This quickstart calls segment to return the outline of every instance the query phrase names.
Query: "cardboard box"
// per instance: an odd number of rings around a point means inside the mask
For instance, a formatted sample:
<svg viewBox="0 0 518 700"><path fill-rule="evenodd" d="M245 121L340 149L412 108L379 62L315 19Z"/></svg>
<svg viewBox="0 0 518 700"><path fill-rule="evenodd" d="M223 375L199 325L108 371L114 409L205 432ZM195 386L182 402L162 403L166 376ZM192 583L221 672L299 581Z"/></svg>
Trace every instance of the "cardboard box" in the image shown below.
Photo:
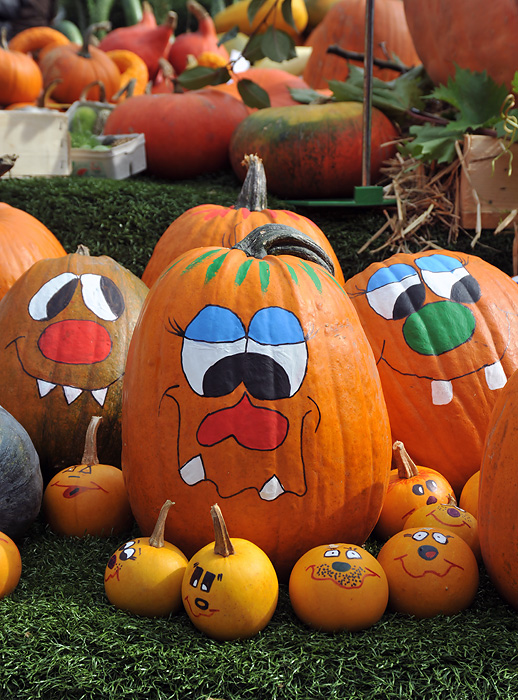
<svg viewBox="0 0 518 700"><path fill-rule="evenodd" d="M69 136L67 115L51 109L36 112L21 110L0 110L0 142L3 155L17 155L18 157L13 168L3 177L58 176L69 176L71 171L70 140Z"/></svg>
<svg viewBox="0 0 518 700"><path fill-rule="evenodd" d="M145 139L144 134L132 134L130 135L102 136L97 137L100 144L115 143L108 151L96 151L92 149L71 149L72 175L117 179L124 179L146 169Z"/></svg>
<svg viewBox="0 0 518 700"><path fill-rule="evenodd" d="M481 228L496 229L514 209L518 209L518 144L512 145L510 149L512 156L504 150L502 142L491 136L466 134L463 146L463 164L460 177L460 207L461 225L467 229L477 229L477 205L480 203ZM511 164L511 174L508 173ZM512 227L511 220L508 227Z"/></svg>

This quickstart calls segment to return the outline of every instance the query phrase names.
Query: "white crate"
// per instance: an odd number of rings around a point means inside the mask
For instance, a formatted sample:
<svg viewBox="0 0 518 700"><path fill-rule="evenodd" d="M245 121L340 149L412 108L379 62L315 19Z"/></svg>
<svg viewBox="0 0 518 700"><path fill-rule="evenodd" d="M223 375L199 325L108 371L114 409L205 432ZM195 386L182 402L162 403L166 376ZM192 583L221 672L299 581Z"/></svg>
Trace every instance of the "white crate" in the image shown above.
<svg viewBox="0 0 518 700"><path fill-rule="evenodd" d="M69 176L71 171L70 139L68 129L68 119L66 114L53 110L48 110L36 112L21 110L0 110L0 155L14 155L18 156L14 166L4 177L57 176Z"/></svg>
<svg viewBox="0 0 518 700"><path fill-rule="evenodd" d="M71 149L72 175L117 179L124 179L146 169L145 139L144 134L133 134L129 135L98 136L99 144L121 141L116 145L112 146L109 151L97 151L90 149Z"/></svg>

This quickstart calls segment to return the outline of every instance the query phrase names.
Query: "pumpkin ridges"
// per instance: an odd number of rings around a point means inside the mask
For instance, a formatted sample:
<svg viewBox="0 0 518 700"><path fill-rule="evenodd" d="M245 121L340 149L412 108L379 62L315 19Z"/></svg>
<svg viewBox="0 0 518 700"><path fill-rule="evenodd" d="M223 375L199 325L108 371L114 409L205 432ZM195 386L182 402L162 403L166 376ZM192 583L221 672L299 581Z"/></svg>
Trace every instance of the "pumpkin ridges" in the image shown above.
<svg viewBox="0 0 518 700"><path fill-rule="evenodd" d="M28 54L18 51L14 51L8 48L5 42L5 32L4 30L0 52L0 73L2 77L0 84L0 105L5 106L17 102L35 102L43 87L43 78L39 67L35 60Z"/></svg>

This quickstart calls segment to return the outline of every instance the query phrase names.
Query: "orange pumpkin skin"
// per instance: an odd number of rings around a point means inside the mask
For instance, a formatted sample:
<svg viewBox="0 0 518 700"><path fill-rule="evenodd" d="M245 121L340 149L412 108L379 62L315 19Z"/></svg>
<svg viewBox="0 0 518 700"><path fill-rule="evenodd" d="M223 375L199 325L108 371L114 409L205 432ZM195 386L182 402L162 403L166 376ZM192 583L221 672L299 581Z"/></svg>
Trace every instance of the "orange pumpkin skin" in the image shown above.
<svg viewBox="0 0 518 700"><path fill-rule="evenodd" d="M469 0L459 0L452 2L445 0L430 0L424 13L420 0L404 0L404 8L409 31L414 39L416 49L427 73L434 83L447 85L448 77L455 75L455 64L462 68L480 72L484 71L499 84L504 83L510 87L515 73L514 61L509 59L509 47L513 45L518 31L518 12L514 0L498 0L490 4ZM487 37L491 37L491 41L487 42Z"/></svg>
<svg viewBox="0 0 518 700"><path fill-rule="evenodd" d="M31 56L22 52L0 47L0 73L2 77L0 84L0 106L4 107L10 104L22 102L31 103L36 100L43 88L43 79L39 66Z"/></svg>
<svg viewBox="0 0 518 700"><path fill-rule="evenodd" d="M0 259L0 300L23 272L24 272L35 262L41 259L65 256L66 252L62 245L50 230L41 222L27 212L0 201L0 244L2 251L2 255Z"/></svg>
<svg viewBox="0 0 518 700"><path fill-rule="evenodd" d="M277 196L287 198L319 198L346 197L353 194L355 187L362 183L362 123L363 105L357 102L331 102L324 104L302 104L295 106L269 107L252 113L236 127L230 140L229 149L231 165L238 178L244 180L246 171L242 163L245 153L257 153L263 160L269 191ZM373 184L379 176L382 163L394 153L395 145L386 145L397 137L396 126L380 111L373 108L371 137L372 141L371 170Z"/></svg>
<svg viewBox="0 0 518 700"><path fill-rule="evenodd" d="M514 554L518 541L518 523L516 517L516 502L518 491L518 476L516 468L516 456L517 452L516 437L517 433L516 418L518 407L518 374L515 372L496 401L488 428L480 472L478 511L479 536L483 561L487 571L495 587L504 600L514 608L518 610L518 570Z"/></svg>
<svg viewBox="0 0 518 700"><path fill-rule="evenodd" d="M388 601L388 582L385 572L375 557L362 547L345 544L331 544L313 548L304 554L296 563L291 572L289 582L289 594L291 603L298 618L311 627L328 632L335 632L344 630L355 631L366 629L377 623L385 611Z"/></svg>
<svg viewBox="0 0 518 700"><path fill-rule="evenodd" d="M0 532L0 599L8 595L15 589L19 582L22 570L22 564L20 552L16 544L9 536L4 533Z"/></svg>
<svg viewBox="0 0 518 700"><path fill-rule="evenodd" d="M459 500L459 506L463 509L468 512L476 518L478 517L478 506L480 477L480 470L477 470L466 482L461 492Z"/></svg>
<svg viewBox="0 0 518 700"><path fill-rule="evenodd" d="M173 260L188 249L206 246L222 246L229 247L241 240L253 229L265 223L279 223L291 226L308 235L320 245L330 257L334 265L335 276L341 284L345 282L338 258L323 231L305 216L289 210L272 210L267 207L266 181L261 160L255 155L246 155L245 159L248 167L247 175L236 204L228 207L212 204L201 204L186 211L171 223L157 243L142 276L143 280L149 288Z"/></svg>
<svg viewBox="0 0 518 700"><path fill-rule="evenodd" d="M0 360L3 370L0 376L0 404L20 422L28 433L39 455L45 481L61 469L73 464L80 464L86 431L92 415L100 415L103 419L99 432L98 447L101 461L116 466L120 464L122 383L129 340L148 289L142 281L109 257L75 253L66 256L38 261L17 280L4 296L0 305L0 335L3 339ZM61 331L66 342L60 346Z"/></svg>
<svg viewBox="0 0 518 700"><path fill-rule="evenodd" d="M303 77L310 86L316 89L328 87L328 79L345 81L349 73L348 60L326 52L329 46L336 45L343 49L364 53L365 49L365 28L366 0L338 0L328 10L325 15L306 40L306 45L314 47L303 73ZM413 66L420 62L411 36L407 26L402 0L378 0L374 5L373 54L376 59L388 60L384 47L389 55L395 54L404 65ZM398 77L400 73L390 69L373 66L373 75L383 80L391 80ZM350 61L362 66L362 62Z"/></svg>
<svg viewBox="0 0 518 700"><path fill-rule="evenodd" d="M467 542L479 562L481 561L481 554L477 520L472 514L451 503L444 504L426 505L419 508L406 519L404 529L419 527L435 527L448 530L453 532Z"/></svg>
<svg viewBox="0 0 518 700"><path fill-rule="evenodd" d="M240 100L242 99L239 92L238 87L239 81L245 79L253 82L263 88L268 94L271 107L277 107L302 104L291 95L290 89L308 89L309 85L302 77L294 75L280 68L264 68L251 66L248 70L239 73L233 77L231 81L220 85L212 86L215 89L227 92ZM246 107L249 113L255 112L256 108Z"/></svg>
<svg viewBox="0 0 518 700"><path fill-rule="evenodd" d="M374 351L387 403L394 438L402 441L414 460L438 471L449 481L458 496L468 478L480 468L484 439L494 402L508 378L518 366L518 326L515 322L518 309L518 285L503 272L477 257L443 250L412 254L396 254L381 263L375 263L346 281L346 287Z"/></svg>
<svg viewBox="0 0 518 700"><path fill-rule="evenodd" d="M111 465L99 463L95 464L79 464L62 470L52 477L46 487L43 495L42 510L49 525L54 532L61 535L82 537L86 535L105 537L122 533L130 529L133 519L121 470Z"/></svg>
<svg viewBox="0 0 518 700"><path fill-rule="evenodd" d="M153 286L132 339L125 376L123 408L123 470L133 511L143 533L150 531L164 492L174 494L175 505L167 521L166 538L174 541L189 557L212 536L201 515L216 501L224 498L225 514L234 529L269 554L280 577L287 577L294 563L308 548L346 533L351 543L363 543L377 520L386 487L390 462L390 438L383 398L368 343L340 285L324 268L291 255L268 255L260 260L239 249L197 248L179 257ZM261 355L249 359L258 362L256 378L240 381L238 363L249 360L240 351L252 320L252 331L261 318L279 331L278 341L273 339L271 371L281 373L283 363L291 375L290 389L266 389L273 376L262 369ZM229 373L211 370L210 353L220 346L209 343L218 321L203 343L188 339L191 332L205 318L221 314L222 321L235 326L236 345L222 344L223 363L229 362ZM204 392L200 383L204 371L217 383L234 374L232 384ZM282 345L283 328L295 342L277 355L277 345Z"/></svg>
<svg viewBox="0 0 518 700"><path fill-rule="evenodd" d="M418 618L429 618L438 615L452 615L470 606L474 600L479 585L479 570L475 556L470 547L464 540L446 529L418 527L403 530L397 533L384 544L377 557L387 576L389 587L389 608L400 613L412 615Z"/></svg>

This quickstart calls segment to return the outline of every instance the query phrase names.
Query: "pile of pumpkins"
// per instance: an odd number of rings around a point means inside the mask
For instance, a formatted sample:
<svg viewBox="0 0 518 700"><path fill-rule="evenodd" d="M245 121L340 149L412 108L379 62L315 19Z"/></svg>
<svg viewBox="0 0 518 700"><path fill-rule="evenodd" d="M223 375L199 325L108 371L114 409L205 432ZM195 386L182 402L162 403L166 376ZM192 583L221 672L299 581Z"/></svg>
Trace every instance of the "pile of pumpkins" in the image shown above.
<svg viewBox="0 0 518 700"><path fill-rule="evenodd" d="M186 211L164 231L140 279L107 256L92 256L84 246L68 255L50 231L30 215L5 204L0 206L0 235L14 250L2 268L0 416L0 594L7 595L20 579L21 559L16 545L40 512L54 531L67 536L124 534L135 520L142 536L121 545L106 564L105 591L113 605L145 615L169 614L183 605L194 624L217 640L243 638L264 629L275 611L279 581L288 583L294 612L309 626L332 631L362 629L378 622L386 608L423 618L468 608L476 596L482 561L502 596L514 606L518 583L507 555L518 537L513 504L518 485L514 466L518 353L518 285L506 274L475 256L434 249L415 254L397 254L346 280L326 235L311 220L292 211L267 208L267 181L260 157L247 154L247 176L233 207L203 203ZM364 548L371 533L384 544L376 557ZM163 586L173 567L175 586ZM33 253L32 240L40 239L40 251Z"/></svg>

